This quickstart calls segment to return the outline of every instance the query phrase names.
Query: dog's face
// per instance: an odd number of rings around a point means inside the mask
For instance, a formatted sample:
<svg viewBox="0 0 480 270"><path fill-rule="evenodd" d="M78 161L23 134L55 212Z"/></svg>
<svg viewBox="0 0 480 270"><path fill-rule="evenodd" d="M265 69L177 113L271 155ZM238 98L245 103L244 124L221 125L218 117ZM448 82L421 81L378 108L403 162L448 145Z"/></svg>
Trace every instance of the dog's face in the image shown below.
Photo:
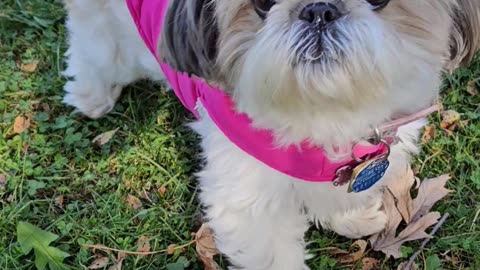
<svg viewBox="0 0 480 270"><path fill-rule="evenodd" d="M217 63L233 88L241 106L250 106L255 102L260 107L270 104L275 107L295 109L308 104L314 107L328 103L352 108L366 106L381 102L390 95L398 96L398 91L428 91L437 86L427 82L438 82L438 74L448 56L449 30L452 24L445 1L385 0L338 0L325 2L298 0L245 0L239 1L217 0L217 19L220 35ZM424 89L414 89L418 86Z"/></svg>
<svg viewBox="0 0 480 270"><path fill-rule="evenodd" d="M190 66L197 67L188 71L218 83L233 94L239 109L250 114L254 119L276 114L285 119L294 114L312 115L319 112L347 110L358 111L376 106L390 106L392 113L419 109L431 102L439 86L441 69L451 57L450 42L455 3L448 0L327 0L323 1L303 0L228 0L200 1L178 0L173 4L186 10L195 9L177 22L190 24L190 28L194 28L192 43L215 46L215 52L202 49L210 55L186 54L168 55L168 47L162 46L169 61L179 68ZM162 37L167 40L173 38L167 34ZM185 64L193 61L201 65ZM184 47L189 47L183 37Z"/></svg>

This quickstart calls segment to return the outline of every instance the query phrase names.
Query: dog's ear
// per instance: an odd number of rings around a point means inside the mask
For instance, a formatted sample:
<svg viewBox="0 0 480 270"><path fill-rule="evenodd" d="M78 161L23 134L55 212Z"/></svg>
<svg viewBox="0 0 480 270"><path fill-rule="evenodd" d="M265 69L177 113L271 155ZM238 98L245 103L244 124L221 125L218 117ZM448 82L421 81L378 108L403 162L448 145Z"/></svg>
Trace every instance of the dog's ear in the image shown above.
<svg viewBox="0 0 480 270"><path fill-rule="evenodd" d="M215 62L217 55L218 29L215 18L215 4L213 0L172 0L165 18L163 31L161 35L161 40L159 45L161 59L172 67L178 71L183 72L200 77L206 80L212 80L215 73Z"/></svg>
<svg viewBox="0 0 480 270"><path fill-rule="evenodd" d="M480 0L458 0L458 6L455 10L453 15L454 19L454 25L452 30L451 43L451 60L447 67L450 71L460 66L468 64L473 58L476 52L480 50Z"/></svg>

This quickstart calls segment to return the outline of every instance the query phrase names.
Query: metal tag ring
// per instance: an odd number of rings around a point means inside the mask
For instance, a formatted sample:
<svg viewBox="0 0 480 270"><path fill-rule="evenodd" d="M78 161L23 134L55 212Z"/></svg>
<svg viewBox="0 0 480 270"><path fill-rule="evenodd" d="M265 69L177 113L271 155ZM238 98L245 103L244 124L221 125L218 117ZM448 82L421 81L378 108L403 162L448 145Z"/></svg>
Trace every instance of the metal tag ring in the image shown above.
<svg viewBox="0 0 480 270"><path fill-rule="evenodd" d="M375 128L374 131L374 135L371 137L370 137L368 141L375 145L377 145L381 143L382 141L382 134L379 128Z"/></svg>

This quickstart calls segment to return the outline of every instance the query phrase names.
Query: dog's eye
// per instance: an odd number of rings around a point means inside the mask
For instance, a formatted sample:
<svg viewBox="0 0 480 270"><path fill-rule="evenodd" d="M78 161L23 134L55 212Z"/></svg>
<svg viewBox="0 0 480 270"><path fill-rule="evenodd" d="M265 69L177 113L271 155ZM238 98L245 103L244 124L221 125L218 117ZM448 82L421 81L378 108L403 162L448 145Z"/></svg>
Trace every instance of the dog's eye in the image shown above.
<svg viewBox="0 0 480 270"><path fill-rule="evenodd" d="M252 0L253 4L254 4L255 10L257 13L261 18L266 18L267 14L274 5L276 4L275 0Z"/></svg>
<svg viewBox="0 0 480 270"><path fill-rule="evenodd" d="M374 10L379 10L387 6L387 4L391 1L389 0L367 0L368 3L372 6Z"/></svg>

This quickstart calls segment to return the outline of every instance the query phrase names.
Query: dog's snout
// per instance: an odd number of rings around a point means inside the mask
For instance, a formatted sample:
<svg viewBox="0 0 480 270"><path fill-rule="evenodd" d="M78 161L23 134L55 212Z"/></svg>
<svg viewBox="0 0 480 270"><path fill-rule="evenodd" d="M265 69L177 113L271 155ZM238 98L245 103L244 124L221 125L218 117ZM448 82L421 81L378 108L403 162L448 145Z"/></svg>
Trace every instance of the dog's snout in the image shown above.
<svg viewBox="0 0 480 270"><path fill-rule="evenodd" d="M322 27L340 18L342 15L338 8L334 5L330 3L319 2L313 3L306 5L300 13L299 19L316 25L319 27Z"/></svg>

